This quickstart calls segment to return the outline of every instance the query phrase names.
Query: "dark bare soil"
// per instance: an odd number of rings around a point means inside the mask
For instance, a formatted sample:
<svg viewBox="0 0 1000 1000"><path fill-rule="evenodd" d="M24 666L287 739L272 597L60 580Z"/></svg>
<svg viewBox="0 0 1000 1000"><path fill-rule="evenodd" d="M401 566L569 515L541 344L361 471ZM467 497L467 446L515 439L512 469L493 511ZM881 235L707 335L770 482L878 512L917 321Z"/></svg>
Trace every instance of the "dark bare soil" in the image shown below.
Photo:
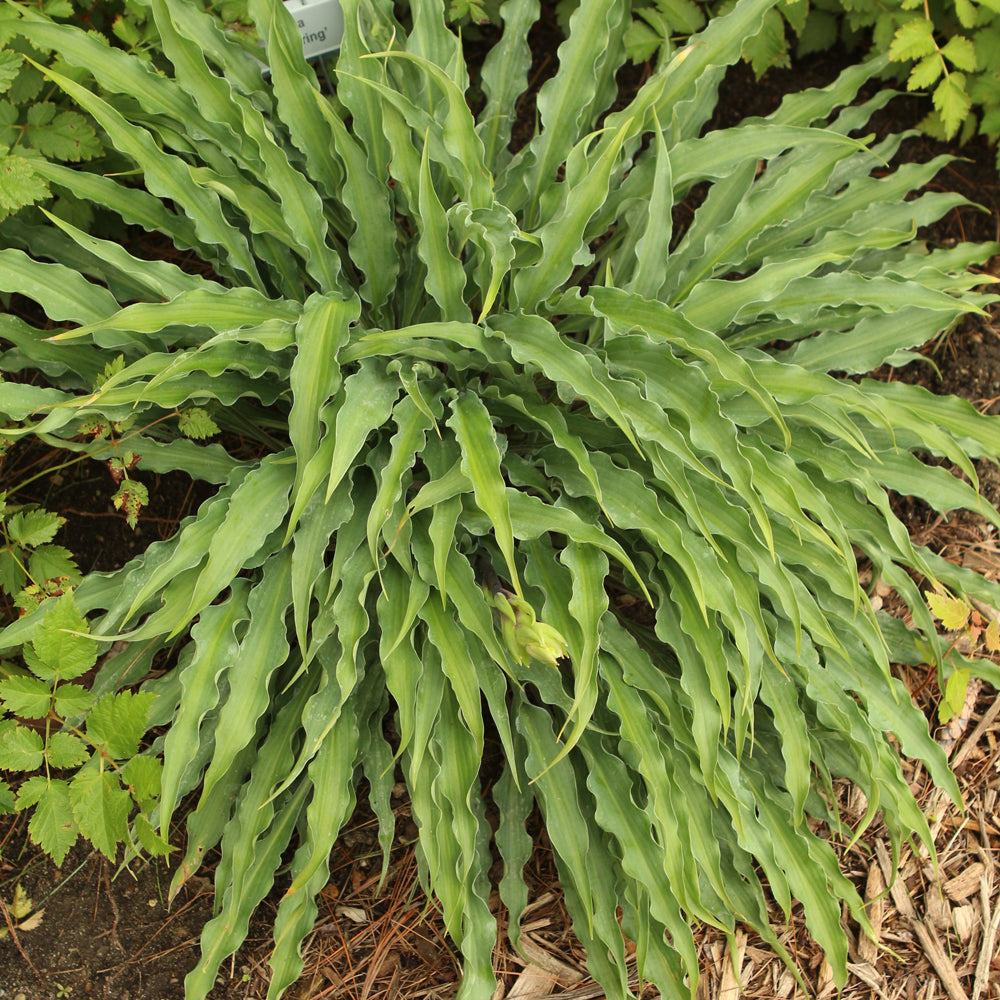
<svg viewBox="0 0 1000 1000"><path fill-rule="evenodd" d="M168 1000L183 996L183 977L191 966L202 925L211 917L212 899L210 883L203 879L180 895L168 912L166 902L169 874L164 864L138 863L117 874L113 866L81 841L57 869L24 836L24 822L9 828L0 863L0 892L13 922L22 923L10 911L19 887L41 915L37 928L17 932L16 942L9 937L0 943L0 989L4 998L108 998L112 1000ZM219 998L238 994L217 992Z"/></svg>
<svg viewBox="0 0 1000 1000"><path fill-rule="evenodd" d="M80 842L58 869L30 842L24 818L0 818L0 925L15 931L0 942L0 999L41 1000L96 998L107 1000L181 1000L184 976L197 960L197 943L203 923L212 915L211 857L202 875L191 879L169 909L165 898L172 873L169 862L135 863L120 871ZM310 951L309 978L289 994L304 999L325 996L418 997L452 995L456 973L454 955L418 891L410 841L415 834L402 789L396 804L400 823L387 886L378 895L375 839L363 807L339 846ZM207 493L182 473L149 480L151 503L134 533L109 503L114 489L106 468L78 463L37 479L18 499L41 502L68 518L58 540L75 552L83 571L117 569L156 538L167 537ZM920 383L935 391L960 394L985 412L1000 413L1000 339L996 318L974 318L923 350L928 362L879 375ZM960 191L984 209L958 208L924 235L939 244L1000 238L1000 188L992 149L976 140L935 180L934 188ZM731 125L746 116L768 114L787 91L829 82L851 57L835 51L790 70L772 72L759 84L743 66L730 71L719 106L716 124ZM216 1000L263 997L267 990L263 969L274 903L280 894L280 885L253 925L246 945L224 969L211 996ZM904 95L881 114L877 127L885 132L909 129L928 111L925 101ZM11 452L2 476L11 483L58 460L36 445ZM534 34L536 83L554 70L555 28L548 21ZM919 137L907 141L896 160L925 160L943 151L940 145ZM549 921L562 919L567 957L573 947L557 898L544 895ZM924 534L931 522L914 507L907 512L914 535ZM544 834L540 834L541 859L536 888L542 893L552 868L544 862ZM990 499L1000 499L996 473L982 470ZM38 920L15 910L15 900L27 897ZM362 963L368 971L349 988L345 983L349 972ZM622 80L633 87L642 73L627 71Z"/></svg>

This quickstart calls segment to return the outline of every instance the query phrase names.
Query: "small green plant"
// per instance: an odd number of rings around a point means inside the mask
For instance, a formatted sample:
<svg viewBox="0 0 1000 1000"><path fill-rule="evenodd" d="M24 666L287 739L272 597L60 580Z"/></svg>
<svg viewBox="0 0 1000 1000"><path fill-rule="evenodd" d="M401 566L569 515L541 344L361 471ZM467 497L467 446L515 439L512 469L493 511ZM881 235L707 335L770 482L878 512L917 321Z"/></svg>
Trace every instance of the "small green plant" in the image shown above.
<svg viewBox="0 0 1000 1000"><path fill-rule="evenodd" d="M861 0L824 0L829 23L816 44L832 41L837 34L870 33L875 51L887 52L907 82L908 90L930 92L934 109L922 120L921 127L939 139L959 137L964 141L977 132L995 143L1000 133L1000 6L993 0L983 3L967 0L896 0L876 7ZM839 16L839 26L831 16L831 12Z"/></svg>
<svg viewBox="0 0 1000 1000"><path fill-rule="evenodd" d="M81 580L81 575L69 549L51 542L59 528L66 520L62 517L35 504L20 505L8 504L6 493L0 492L0 587L22 611L35 607L48 596L55 596L76 585Z"/></svg>
<svg viewBox="0 0 1000 1000"><path fill-rule="evenodd" d="M0 779L0 811L32 811L28 829L32 840L60 864L81 834L107 856L113 858L123 840L154 854L166 853L170 848L151 827L146 815L158 800L161 763L154 757L139 754L139 745L146 732L153 694L124 691L98 697L78 680L97 664L97 642L89 636L89 627L74 606L72 593L45 604L44 615L31 643L23 647L24 670L6 665L0 684L0 771L23 775L15 790ZM57 776L63 772L73 772L69 778ZM79 726L71 720L86 718Z"/></svg>
<svg viewBox="0 0 1000 1000"><path fill-rule="evenodd" d="M974 95L979 97L978 103L994 104L993 96L981 86L991 78L991 74L984 74L985 80L973 76L981 67L976 44L963 34L952 34L942 46L937 39L939 31L925 6L923 17L916 16L904 21L895 31L889 49L890 59L911 66L907 80L907 90L932 90L934 110L923 122L923 128L941 138L952 138L961 130L965 140L974 134L977 118L970 114ZM964 29L975 28L980 19L977 10L970 2L957 8ZM983 122L982 131L993 139L1000 133L1000 107L995 107ZM1000 38L1000 33L991 39L987 32L982 32L978 40L981 49ZM987 25L994 13L987 6ZM904 2L904 9L914 5Z"/></svg>
<svg viewBox="0 0 1000 1000"><path fill-rule="evenodd" d="M633 8L633 19L624 38L627 56L631 62L638 64L653 59L664 59L670 56L680 40L700 30L706 22L706 12L704 6L689 0L658 0L650 5L638 5Z"/></svg>
<svg viewBox="0 0 1000 1000"><path fill-rule="evenodd" d="M869 932L864 904L814 820L836 827L834 778L851 779L879 809L897 851L904 837L934 844L898 762L901 747L958 801L958 783L886 654L898 623L873 610L858 582L859 555L903 598L936 665L943 645L914 577L996 605L1000 588L913 543L891 509L890 491L1000 519L977 491L975 460L1000 458L1000 421L900 382L834 378L908 361L914 348L997 300L970 269L998 246L931 247L913 236L964 199L921 189L949 159L885 170L904 137L857 141L888 93L854 102L888 57L848 69L829 87L790 95L769 118L706 130L722 76L775 11L775 0L742 0L655 67L627 106L612 111L632 18L621 0L582 0L569 19L555 74L536 93L537 128L515 153L510 143L519 97L528 90L538 0L508 0L499 8L503 30L481 66L482 111L469 110L469 69L443 0L412 0L408 27L389 0L346 0L335 93L325 97L304 58L296 22L278 0L249 0L269 75L211 15L181 0L149 0L163 53L150 64L25 7L8 27L94 74L99 93L51 66L43 72L94 118L146 186L65 167L59 183L199 257L202 274L138 257L53 215L0 225L0 291L28 291L49 323L0 316L0 368L45 376L0 386L8 435L134 470L182 469L219 487L175 533L113 573L86 575L71 596L47 601L0 633L0 648L28 672L2 691L12 709L53 718L54 735L14 718L2 723L17 766L43 767L53 736L90 755L80 771L117 803L105 840L169 835L182 798L197 790L173 894L216 847L217 912L202 931L202 957L185 981L187 1000L203 1000L283 865L291 880L276 913L271 1000L297 978L336 839L364 782L387 862L396 824L391 798L397 764L411 795L421 879L465 960L461 1000L492 996L497 923L489 874L498 855L507 931L515 947L527 901L528 820L539 808L588 966L609 996L629 996L628 937L641 975L669 998L691 996L699 970L692 924L749 925L785 957L768 898L789 914L794 897L842 983L848 962L843 912ZM126 648L96 669L81 723L59 711L55 643L77 651L83 670L116 641ZM102 744L116 696L129 714L129 746ZM128 773L163 752L159 797ZM133 759L143 708L163 739ZM702 199L692 219L675 225L673 210L698 186ZM35 772L17 792L28 799L54 779ZM177 666L147 677L153 656L171 651ZM258 452L227 452L237 435L255 434ZM151 812L131 833L122 825L137 801ZM482 772L488 740L497 745L496 775ZM213 426L236 433L202 444ZM199 433L182 438L182 413Z"/></svg>
<svg viewBox="0 0 1000 1000"><path fill-rule="evenodd" d="M460 24L471 22L474 24L499 23L499 0L448 0L447 17L450 22Z"/></svg>

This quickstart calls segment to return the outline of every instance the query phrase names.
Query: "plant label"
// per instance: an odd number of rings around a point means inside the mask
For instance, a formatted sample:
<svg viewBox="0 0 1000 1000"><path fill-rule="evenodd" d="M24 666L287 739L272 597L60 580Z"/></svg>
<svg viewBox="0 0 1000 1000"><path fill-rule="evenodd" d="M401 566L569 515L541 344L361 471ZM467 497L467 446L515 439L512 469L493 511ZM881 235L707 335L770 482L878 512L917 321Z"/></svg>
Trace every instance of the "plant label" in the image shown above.
<svg viewBox="0 0 1000 1000"><path fill-rule="evenodd" d="M308 59L323 55L339 49L343 34L343 17L340 0L284 0L286 6L296 19L303 43L304 55Z"/></svg>

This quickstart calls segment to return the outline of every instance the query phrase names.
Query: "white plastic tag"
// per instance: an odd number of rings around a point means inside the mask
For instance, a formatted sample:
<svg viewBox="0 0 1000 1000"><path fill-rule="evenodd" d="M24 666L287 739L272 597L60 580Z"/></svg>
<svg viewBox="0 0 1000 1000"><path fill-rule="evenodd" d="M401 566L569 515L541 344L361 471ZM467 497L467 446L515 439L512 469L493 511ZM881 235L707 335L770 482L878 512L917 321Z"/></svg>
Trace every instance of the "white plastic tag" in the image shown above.
<svg viewBox="0 0 1000 1000"><path fill-rule="evenodd" d="M339 49L343 35L343 14L339 0L284 0L286 6L296 19L302 39L304 54L307 60Z"/></svg>

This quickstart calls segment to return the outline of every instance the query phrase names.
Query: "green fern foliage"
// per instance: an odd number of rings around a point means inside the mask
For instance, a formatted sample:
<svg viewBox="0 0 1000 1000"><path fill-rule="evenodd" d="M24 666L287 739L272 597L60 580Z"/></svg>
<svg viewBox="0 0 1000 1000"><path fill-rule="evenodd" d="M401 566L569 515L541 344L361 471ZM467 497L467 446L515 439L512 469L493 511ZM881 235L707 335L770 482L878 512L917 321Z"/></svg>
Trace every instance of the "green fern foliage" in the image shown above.
<svg viewBox="0 0 1000 1000"><path fill-rule="evenodd" d="M908 200L948 159L885 171L902 137L867 145L854 137L889 95L852 103L885 59L850 69L828 88L790 95L770 117L705 132L722 75L774 10L774 0L742 0L656 68L628 106L611 112L632 18L619 0L581 0L558 54L558 71L537 93L538 128L523 146L510 144L515 106L527 86L538 0L504 2L502 34L481 68L482 110L474 117L465 100L470 75L442 0L414 0L408 31L389 0L347 0L334 95L322 94L289 14L278 0L249 0L269 75L214 18L179 0L149 0L168 73L25 7L11 29L58 53L60 67L42 69L143 173L144 188L68 166L47 168L60 185L197 254L211 278L141 259L58 218L0 226L0 288L32 296L56 331L5 316L0 369L46 376L0 385L9 438L33 435L76 452L104 446L94 427L125 436L137 470L181 468L220 485L178 531L114 573L87 575L72 594L101 650L115 638L133 652L95 673L94 699L140 684L163 763L158 804L144 813L166 839L185 796L196 793L174 892L217 847L217 914L203 929L201 960L185 981L188 1000L203 999L283 864L292 879L277 911L270 997L296 980L334 844L364 778L384 847L392 843L394 766L404 774L419 831L420 873L465 961L461 998L490 997L497 930L488 875L494 846L506 868L499 886L514 944L525 905L526 818L540 807L587 964L610 998L629 996L624 934L635 943L639 973L670 997L693 996L699 968L691 923L752 926L779 951L761 880L786 914L797 898L840 983L847 974L842 908L868 929L861 898L810 821L836 823L833 778L855 781L899 841L931 837L900 770L899 747L958 798L946 760L889 664L917 646L871 605L858 583L859 555L910 604L920 639L940 662L941 649L916 576L953 594L998 603L997 588L912 543L889 505L888 491L915 495L939 510L969 508L1000 521L976 490L975 460L1000 456L1000 424L961 402L897 383L834 378L908 360L914 348L995 300L968 269L996 246L930 247L913 236L962 200L936 192ZM33 648L53 614L47 601L0 634L7 655ZM250 460L201 441L214 429L258 434L260 457ZM502 770L485 792L480 771L487 739L502 749ZM144 682L153 656L169 647L179 656L174 669ZM704 197L689 223L673 210L698 186ZM185 439L174 434L176 414L194 412ZM495 834L487 820L487 794L502 813ZM86 65L101 93L72 79Z"/></svg>

